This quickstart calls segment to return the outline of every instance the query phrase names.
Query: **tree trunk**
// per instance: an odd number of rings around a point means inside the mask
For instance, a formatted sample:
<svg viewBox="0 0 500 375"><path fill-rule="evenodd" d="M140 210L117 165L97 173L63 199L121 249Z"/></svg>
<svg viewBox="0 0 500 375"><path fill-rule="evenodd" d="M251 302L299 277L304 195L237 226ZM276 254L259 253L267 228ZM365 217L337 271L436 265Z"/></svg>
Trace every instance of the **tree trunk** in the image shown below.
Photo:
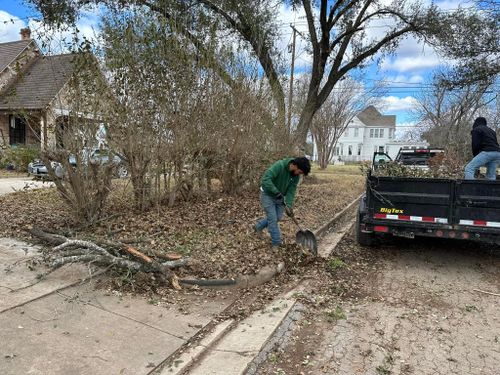
<svg viewBox="0 0 500 375"><path fill-rule="evenodd" d="M299 149L299 150L304 151L306 145L308 133L311 126L312 121L317 110L317 109L313 101L312 103L307 103L302 112L301 115L294 138L295 144Z"/></svg>

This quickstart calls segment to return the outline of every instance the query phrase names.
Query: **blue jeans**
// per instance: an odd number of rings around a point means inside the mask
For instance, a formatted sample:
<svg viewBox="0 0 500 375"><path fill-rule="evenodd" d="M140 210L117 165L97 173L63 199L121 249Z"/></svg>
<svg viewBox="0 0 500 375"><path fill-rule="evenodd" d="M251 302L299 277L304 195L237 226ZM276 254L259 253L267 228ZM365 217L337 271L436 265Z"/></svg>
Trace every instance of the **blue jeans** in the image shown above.
<svg viewBox="0 0 500 375"><path fill-rule="evenodd" d="M256 223L255 228L257 231L261 231L267 227L268 230L271 237L273 247L274 246L279 246L282 242L281 238L281 234L278 222L282 217L284 212L284 206L281 201L261 191L260 197L261 203L266 215L266 218L261 219Z"/></svg>
<svg viewBox="0 0 500 375"><path fill-rule="evenodd" d="M490 180L496 180L496 168L500 161L500 152L496 151L482 151L477 155L466 165L465 170L465 179L470 180L474 179L475 172L482 166L486 166L487 169L486 178Z"/></svg>

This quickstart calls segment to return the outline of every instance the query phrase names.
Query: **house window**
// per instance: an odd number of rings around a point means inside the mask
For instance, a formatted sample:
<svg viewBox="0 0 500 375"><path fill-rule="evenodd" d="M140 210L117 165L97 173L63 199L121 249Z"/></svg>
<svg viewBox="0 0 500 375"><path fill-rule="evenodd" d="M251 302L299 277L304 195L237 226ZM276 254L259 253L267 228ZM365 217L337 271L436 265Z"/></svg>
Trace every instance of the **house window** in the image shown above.
<svg viewBox="0 0 500 375"><path fill-rule="evenodd" d="M349 128L346 128L345 131L344 135L345 137L349 137Z"/></svg>
<svg viewBox="0 0 500 375"><path fill-rule="evenodd" d="M355 128L354 131L354 137L358 137L359 135L359 128Z"/></svg>
<svg viewBox="0 0 500 375"><path fill-rule="evenodd" d="M380 138L383 138L384 136L384 129L380 129Z"/></svg>
<svg viewBox="0 0 500 375"><path fill-rule="evenodd" d="M26 144L26 124L24 120L18 117L14 116L10 116L9 137L9 144L13 145Z"/></svg>
<svg viewBox="0 0 500 375"><path fill-rule="evenodd" d="M358 144L358 146L357 155L360 156L361 154L362 148L362 144Z"/></svg>
<svg viewBox="0 0 500 375"><path fill-rule="evenodd" d="M348 148L348 155L352 155L352 145L349 145Z"/></svg>
<svg viewBox="0 0 500 375"><path fill-rule="evenodd" d="M378 138L379 138L379 129L375 129L374 132L375 132L375 136L373 137Z"/></svg>
<svg viewBox="0 0 500 375"><path fill-rule="evenodd" d="M384 146L379 146L378 148L378 152L379 152L383 153L384 151Z"/></svg>
<svg viewBox="0 0 500 375"><path fill-rule="evenodd" d="M370 129L370 138L374 138L374 129Z"/></svg>

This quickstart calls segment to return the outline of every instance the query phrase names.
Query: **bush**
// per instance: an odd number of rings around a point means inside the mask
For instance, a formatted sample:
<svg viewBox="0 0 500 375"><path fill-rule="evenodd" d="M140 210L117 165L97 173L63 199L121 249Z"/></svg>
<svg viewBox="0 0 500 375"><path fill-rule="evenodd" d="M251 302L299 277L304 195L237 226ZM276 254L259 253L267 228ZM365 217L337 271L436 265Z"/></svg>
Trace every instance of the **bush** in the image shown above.
<svg viewBox="0 0 500 375"><path fill-rule="evenodd" d="M35 146L10 146L4 150L0 156L0 167L7 168L12 165L14 169L20 172L24 172L27 171L28 164L35 159L39 158L40 153L40 149Z"/></svg>

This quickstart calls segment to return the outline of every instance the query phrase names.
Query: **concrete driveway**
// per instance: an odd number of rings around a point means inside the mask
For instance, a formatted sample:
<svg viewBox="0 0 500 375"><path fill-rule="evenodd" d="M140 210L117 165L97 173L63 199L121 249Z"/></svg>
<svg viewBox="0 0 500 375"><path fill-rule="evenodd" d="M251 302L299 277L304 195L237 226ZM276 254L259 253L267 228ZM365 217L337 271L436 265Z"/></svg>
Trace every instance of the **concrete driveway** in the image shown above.
<svg viewBox="0 0 500 375"><path fill-rule="evenodd" d="M25 177L21 178L16 177L12 178L0 178L0 195L3 195L17 191L29 190L41 188L46 187L51 187L55 185L51 182L44 182L35 180L30 177Z"/></svg>

